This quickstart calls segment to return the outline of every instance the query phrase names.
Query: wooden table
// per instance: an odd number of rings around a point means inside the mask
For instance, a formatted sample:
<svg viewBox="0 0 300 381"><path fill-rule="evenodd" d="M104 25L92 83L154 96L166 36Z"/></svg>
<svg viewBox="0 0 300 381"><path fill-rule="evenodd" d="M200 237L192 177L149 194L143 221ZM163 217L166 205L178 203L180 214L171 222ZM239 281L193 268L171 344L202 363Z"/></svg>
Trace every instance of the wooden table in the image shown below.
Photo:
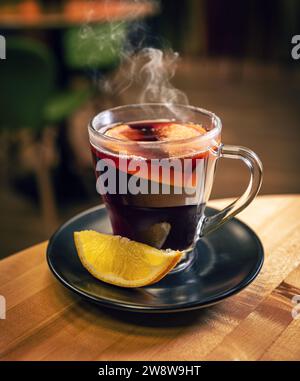
<svg viewBox="0 0 300 381"><path fill-rule="evenodd" d="M154 3L134 3L130 1L101 1L69 0L62 10L43 12L34 1L28 2L29 4L25 7L11 11L5 7L0 8L0 29L38 29L57 28L75 26L86 23L98 23L102 22L127 21L134 20L150 16L158 12L158 6Z"/></svg>
<svg viewBox="0 0 300 381"><path fill-rule="evenodd" d="M0 261L0 295L5 296L7 303L7 313L6 320L0 320L0 360L217 360L300 360L300 308L298 308L299 319L292 318L292 309L296 307L292 302L293 297L300 294L300 196L265 196L257 199L240 217L258 233L264 245L266 257L265 264L259 276L247 289L215 306L202 310L186 313L161 316L138 315L103 309L82 300L68 291L56 281L48 269L45 258L46 242ZM210 203L216 207L223 207L229 200L221 200Z"/></svg>

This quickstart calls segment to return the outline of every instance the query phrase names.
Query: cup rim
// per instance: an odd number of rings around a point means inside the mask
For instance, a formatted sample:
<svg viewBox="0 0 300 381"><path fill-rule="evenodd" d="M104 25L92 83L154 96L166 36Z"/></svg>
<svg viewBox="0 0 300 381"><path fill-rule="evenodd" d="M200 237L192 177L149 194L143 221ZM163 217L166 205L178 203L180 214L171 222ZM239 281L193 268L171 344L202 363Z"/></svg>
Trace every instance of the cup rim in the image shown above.
<svg viewBox="0 0 300 381"><path fill-rule="evenodd" d="M203 135L199 135L199 136L181 139L168 140L156 141L133 141L120 139L106 135L100 131L96 129L95 125L95 121L102 117L107 113L112 112L134 108L141 108L161 106L167 107L169 103L140 103L138 104L130 104L119 106L113 108L107 109L99 113L92 118L89 123L88 128L89 132L95 136L104 140L105 141L117 144L128 145L137 145L145 147L166 145L187 143L198 142L203 142L212 140L220 134L222 130L222 123L220 118L214 113L206 109L195 106L179 104L172 104L171 107L178 107L190 110L204 115L210 118L214 126L212 129Z"/></svg>

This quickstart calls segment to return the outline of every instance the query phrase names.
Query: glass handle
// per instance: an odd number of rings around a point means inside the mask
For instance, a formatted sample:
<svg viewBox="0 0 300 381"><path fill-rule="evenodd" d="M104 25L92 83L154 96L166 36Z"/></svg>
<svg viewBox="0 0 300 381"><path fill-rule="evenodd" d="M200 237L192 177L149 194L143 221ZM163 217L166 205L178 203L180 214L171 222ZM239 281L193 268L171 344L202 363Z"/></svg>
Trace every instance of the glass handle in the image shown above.
<svg viewBox="0 0 300 381"><path fill-rule="evenodd" d="M242 196L218 213L209 217L205 217L203 223L200 236L206 235L220 227L220 226L243 210L254 200L260 189L263 177L263 166L258 156L251 150L243 147L227 145L224 145L221 149L220 158L238 159L241 160L246 164L250 171L250 179L248 187Z"/></svg>

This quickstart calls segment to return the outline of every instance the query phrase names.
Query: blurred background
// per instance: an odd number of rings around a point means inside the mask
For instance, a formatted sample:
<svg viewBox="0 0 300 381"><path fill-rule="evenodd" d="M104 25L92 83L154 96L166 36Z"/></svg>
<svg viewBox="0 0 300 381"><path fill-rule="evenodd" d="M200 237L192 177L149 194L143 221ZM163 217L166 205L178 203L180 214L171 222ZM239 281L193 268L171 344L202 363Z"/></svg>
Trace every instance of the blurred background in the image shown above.
<svg viewBox="0 0 300 381"><path fill-rule="evenodd" d="M300 33L300 0L178 0L144 1L100 0L96 1L68 0L2 0L0 4L0 34L6 38L6 59L0 59L0 212L0 258L46 239L65 220L78 212L102 202L96 192L87 133L87 125L92 116L107 108L138 101L138 90L132 86L120 94L106 86L106 80L122 70L126 72L124 52L134 53L143 46L152 46L163 49L172 48L180 53L181 59L172 84L187 94L191 104L212 110L223 119L223 143L245 145L258 153L264 163L265 177L261 194L300 193L299 163L300 61L292 58L292 37ZM220 162L212 198L238 196L247 185L247 171L240 163Z"/></svg>

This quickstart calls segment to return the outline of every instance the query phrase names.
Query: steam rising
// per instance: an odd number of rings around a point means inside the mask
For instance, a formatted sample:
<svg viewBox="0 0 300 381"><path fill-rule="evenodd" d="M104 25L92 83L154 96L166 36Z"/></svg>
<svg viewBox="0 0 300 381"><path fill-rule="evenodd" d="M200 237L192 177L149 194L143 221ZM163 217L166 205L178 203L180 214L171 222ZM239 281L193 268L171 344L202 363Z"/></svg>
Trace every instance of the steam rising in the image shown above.
<svg viewBox="0 0 300 381"><path fill-rule="evenodd" d="M88 41L94 41L97 48L90 57L86 57L88 64L92 64L96 59L98 54L103 54L104 49L112 54L118 53L120 57L120 66L116 73L110 78L97 76L97 82L100 88L113 95L124 95L133 85L139 89L136 103L164 103L169 105L180 104L186 105L189 103L186 95L171 84L171 81L175 74L179 57L179 54L174 52L170 49L162 50L152 47L144 47L145 41L148 34L144 24L140 22L132 22L129 27L125 21L118 22L112 21L107 17L107 24L106 33L98 33L89 23L90 18L93 13L93 9L89 9L87 16L87 23L82 26L80 36L81 43ZM129 36L138 38L138 42L133 43ZM133 0L138 4L145 3L145 0ZM111 1L106 0L107 7ZM122 47L118 44L122 41Z"/></svg>
<svg viewBox="0 0 300 381"><path fill-rule="evenodd" d="M170 81L174 77L176 70L179 54L171 51L164 53L161 50L152 48L146 48L140 53L146 62L140 71L141 82L146 84L140 96L140 103L146 103L159 102L173 104L188 104L187 96L181 91L173 87Z"/></svg>
<svg viewBox="0 0 300 381"><path fill-rule="evenodd" d="M131 86L135 85L139 90L139 95L135 102L140 103L157 103L178 104L188 105L188 98L183 92L175 88L171 83L171 81L175 74L179 55L170 50L163 52L162 50L154 48L143 48L141 51L134 55L123 56L123 62L119 70L113 78L106 80L102 84L107 91L113 94L124 94Z"/></svg>

